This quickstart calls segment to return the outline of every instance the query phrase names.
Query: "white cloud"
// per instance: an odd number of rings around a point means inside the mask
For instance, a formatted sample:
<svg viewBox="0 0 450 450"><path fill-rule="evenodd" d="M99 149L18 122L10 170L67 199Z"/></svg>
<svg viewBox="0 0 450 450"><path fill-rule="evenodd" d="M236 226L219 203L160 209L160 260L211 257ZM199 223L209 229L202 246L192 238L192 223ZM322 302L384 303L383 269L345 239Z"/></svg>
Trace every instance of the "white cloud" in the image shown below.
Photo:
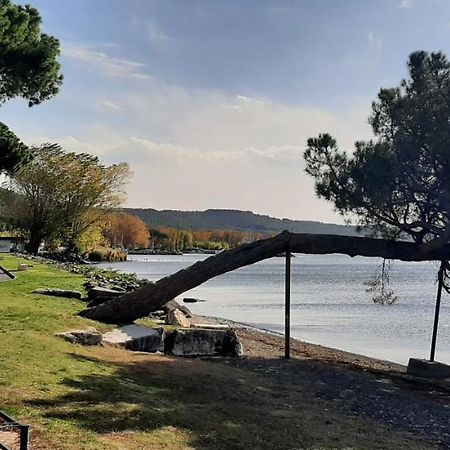
<svg viewBox="0 0 450 450"><path fill-rule="evenodd" d="M111 101L107 100L100 100L94 103L95 108L101 111L112 112L123 111L123 108L119 105Z"/></svg>
<svg viewBox="0 0 450 450"><path fill-rule="evenodd" d="M167 34L163 31L156 25L154 21L147 19L144 24L150 44L156 47L162 47L171 44L177 43L178 41L177 39Z"/></svg>
<svg viewBox="0 0 450 450"><path fill-rule="evenodd" d="M134 177L129 187L129 205L146 207L186 209L200 209L216 207L248 209L281 217L304 218L335 221L340 219L325 202L316 198L312 180L304 174L303 152L307 138L323 132L330 132L344 148L353 149L353 141L367 138L370 134L367 118L370 106L370 101L351 99L336 112L304 105L289 104L261 97L209 90L190 90L168 84L152 76L137 86L124 80L130 74L143 74L145 68L141 64L108 56L95 50L72 47L69 51L72 57L82 62L93 71L101 71L113 77L118 89L111 89L106 99L104 93L87 92L71 99L81 111L86 108L86 120L81 114L78 134L62 135L55 130L53 136L26 139L28 143L56 141L68 150L96 154L108 164L125 161L130 164ZM98 111L92 115L92 105Z"/></svg>
<svg viewBox="0 0 450 450"><path fill-rule="evenodd" d="M99 51L90 49L83 45L73 44L64 44L62 47L62 54L66 57L75 60L77 60L89 65L103 74L112 77L122 77L142 79L149 79L150 75L145 72L146 66L141 63L107 55L106 53Z"/></svg>
<svg viewBox="0 0 450 450"><path fill-rule="evenodd" d="M413 0L400 0L399 4L398 2L398 7L401 8L409 8L413 6Z"/></svg>
<svg viewBox="0 0 450 450"><path fill-rule="evenodd" d="M367 36L367 40L368 48L371 50L377 51L377 52L382 50L383 46L383 41L382 37L378 34L372 31L370 32L369 32Z"/></svg>
<svg viewBox="0 0 450 450"><path fill-rule="evenodd" d="M304 148L300 145L286 145L278 147L260 148L247 148L237 151L201 151L197 148L184 147L178 144L154 142L148 139L133 137L113 144L95 145L82 141L71 135L58 139L58 143L67 150L79 153L92 153L111 163L125 160L136 166L143 163L148 164L177 164L182 165L188 162L202 162L207 164L212 162L245 163L258 163L265 161L271 164L290 164L298 162ZM41 141L52 141L48 138L42 138Z"/></svg>

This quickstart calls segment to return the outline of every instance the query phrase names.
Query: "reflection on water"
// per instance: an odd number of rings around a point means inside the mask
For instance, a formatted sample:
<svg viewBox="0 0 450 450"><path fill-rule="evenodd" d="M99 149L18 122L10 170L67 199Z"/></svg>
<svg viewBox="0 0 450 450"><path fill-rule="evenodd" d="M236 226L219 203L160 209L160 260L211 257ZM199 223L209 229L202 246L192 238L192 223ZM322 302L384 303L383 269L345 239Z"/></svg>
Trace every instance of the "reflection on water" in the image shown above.
<svg viewBox="0 0 450 450"><path fill-rule="evenodd" d="M438 265L434 263L416 263L394 262L391 273L391 284L399 300L391 306L373 304L364 284L375 272L379 261L362 257L351 258L343 255L314 256L310 255L298 255L292 259L291 314L291 335L307 341L406 364L409 357L428 358L433 318ZM207 302L188 305L194 313L222 317L251 324L283 333L284 313L284 258L273 258L268 260L219 276L182 295L180 301L184 296L203 298ZM133 255L128 262L101 265L125 272L135 272L139 277L156 280L182 269L207 256L200 255L164 256ZM450 319L449 296L443 295L436 359L450 363Z"/></svg>

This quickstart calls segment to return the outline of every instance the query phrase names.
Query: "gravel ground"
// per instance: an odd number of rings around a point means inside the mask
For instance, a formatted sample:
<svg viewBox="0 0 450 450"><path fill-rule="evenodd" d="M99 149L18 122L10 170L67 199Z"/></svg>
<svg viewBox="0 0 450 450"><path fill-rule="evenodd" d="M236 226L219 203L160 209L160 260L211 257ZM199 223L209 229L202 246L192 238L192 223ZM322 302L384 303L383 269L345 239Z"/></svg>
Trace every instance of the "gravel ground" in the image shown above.
<svg viewBox="0 0 450 450"><path fill-rule="evenodd" d="M298 341L292 339L290 360L284 359L284 337L245 328L237 330L244 347L244 357L237 359L222 359L223 363L234 365L249 369L272 378L275 382L291 384L295 388L308 390L317 396L336 403L341 408L353 414L371 418L383 423L396 430L424 437L440 449L450 449L450 382L435 382L406 375L404 366Z"/></svg>

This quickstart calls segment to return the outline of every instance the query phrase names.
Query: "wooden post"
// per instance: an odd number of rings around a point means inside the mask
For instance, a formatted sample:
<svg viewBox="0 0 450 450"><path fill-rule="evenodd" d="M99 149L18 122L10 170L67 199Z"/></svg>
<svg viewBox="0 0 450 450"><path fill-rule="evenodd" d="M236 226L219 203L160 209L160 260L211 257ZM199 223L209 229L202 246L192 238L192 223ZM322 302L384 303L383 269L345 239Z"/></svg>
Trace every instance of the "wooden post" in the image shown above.
<svg viewBox="0 0 450 450"><path fill-rule="evenodd" d="M291 251L287 250L285 254L286 255L285 264L285 357L289 359L290 357L290 293L291 271Z"/></svg>
<svg viewBox="0 0 450 450"><path fill-rule="evenodd" d="M430 356L430 362L433 362L435 357L435 352L437 336L439 319L441 298L443 285L443 281L445 262L441 260L438 276L438 287L436 299L435 312L433 331L432 338Z"/></svg>

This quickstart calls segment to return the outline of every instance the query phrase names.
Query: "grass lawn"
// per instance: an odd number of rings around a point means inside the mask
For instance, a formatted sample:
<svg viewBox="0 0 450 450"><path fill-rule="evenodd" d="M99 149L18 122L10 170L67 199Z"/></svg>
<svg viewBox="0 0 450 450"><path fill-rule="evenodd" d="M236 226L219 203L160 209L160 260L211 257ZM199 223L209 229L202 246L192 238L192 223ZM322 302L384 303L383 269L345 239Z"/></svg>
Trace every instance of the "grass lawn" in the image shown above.
<svg viewBox="0 0 450 450"><path fill-rule="evenodd" d="M102 331L109 328L76 316L76 312L84 308L84 304L79 301L30 294L33 289L47 287L82 290L83 277L32 262L28 271L16 272L17 280L0 283L0 407L18 420L31 425L32 449L131 449L278 449L363 448L422 449L429 448L422 442L388 429L370 420L355 417L338 409L332 402L314 396L288 384L276 383L268 377L222 363L129 352L109 347L84 347L70 344L53 335L57 332L91 325ZM18 267L18 259L7 255L0 263L12 271Z"/></svg>

